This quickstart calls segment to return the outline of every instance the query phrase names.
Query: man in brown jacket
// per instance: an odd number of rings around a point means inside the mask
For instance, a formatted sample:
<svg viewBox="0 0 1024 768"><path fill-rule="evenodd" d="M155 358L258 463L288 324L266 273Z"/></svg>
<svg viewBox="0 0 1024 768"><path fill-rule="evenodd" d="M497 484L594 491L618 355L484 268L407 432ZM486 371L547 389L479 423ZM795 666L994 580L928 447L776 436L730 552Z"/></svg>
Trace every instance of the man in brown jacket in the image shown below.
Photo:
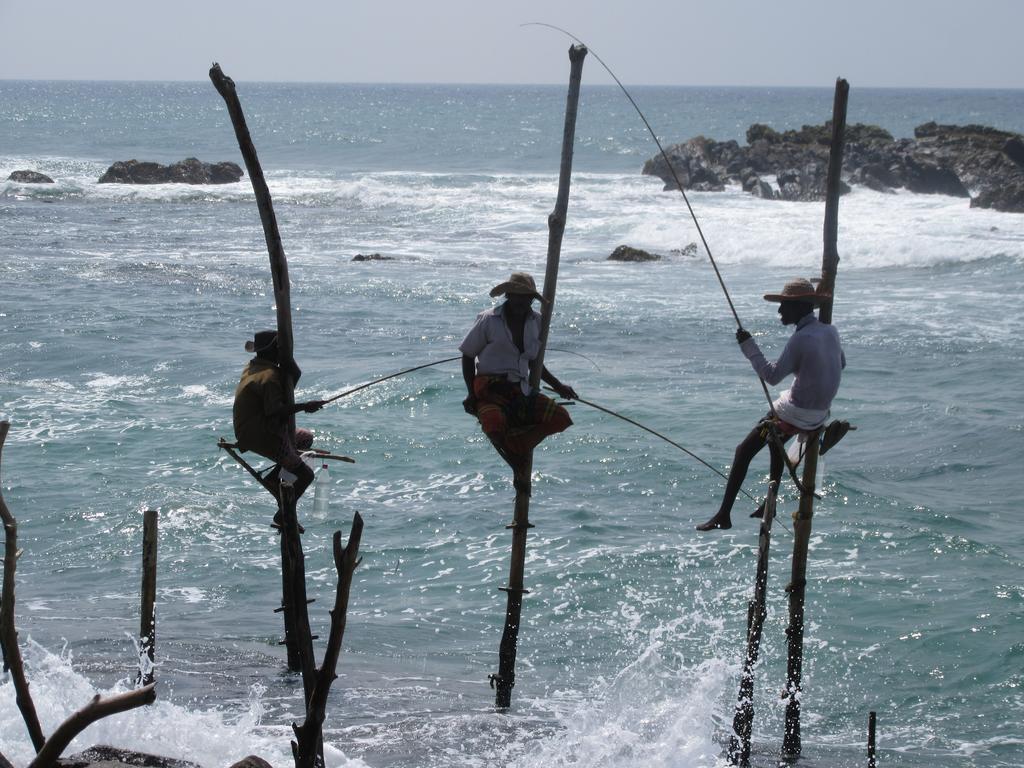
<svg viewBox="0 0 1024 768"><path fill-rule="evenodd" d="M256 354L244 370L236 390L233 408L234 433L240 451L252 451L277 463L265 480L276 487L282 468L293 476L292 482L296 501L312 481L315 475L302 459L300 452L311 448L313 436L308 429L289 429L290 416L301 411L311 413L321 409L325 402L318 400L296 403L289 408L284 401L284 371L280 362L276 331L266 330L256 333L253 340L246 342L245 349ZM295 383L302 373L293 359L285 365Z"/></svg>

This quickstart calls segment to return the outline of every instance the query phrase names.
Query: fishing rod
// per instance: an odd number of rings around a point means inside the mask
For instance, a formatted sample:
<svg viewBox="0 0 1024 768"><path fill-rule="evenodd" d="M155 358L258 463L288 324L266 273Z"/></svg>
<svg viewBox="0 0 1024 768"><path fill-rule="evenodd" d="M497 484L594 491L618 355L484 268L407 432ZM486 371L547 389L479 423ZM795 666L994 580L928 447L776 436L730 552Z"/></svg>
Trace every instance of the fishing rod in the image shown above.
<svg viewBox="0 0 1024 768"><path fill-rule="evenodd" d="M426 368L462 359L462 355L446 358L402 370L379 378L352 388L323 401L324 406L337 400L382 382ZM591 363L597 370L601 370L595 361L583 354L571 350L552 348L551 351L562 352L580 357Z"/></svg>
<svg viewBox="0 0 1024 768"><path fill-rule="evenodd" d="M394 378L426 368L461 359L462 355L439 360L405 369L379 378L345 391L323 401L324 405L331 403L341 398L375 385Z"/></svg>
<svg viewBox="0 0 1024 768"><path fill-rule="evenodd" d="M682 184L665 150L644 114L630 93L605 61L586 43L565 29L545 22L529 22L520 26L542 26L561 32L588 49L591 55L597 60L613 79L636 111L658 148L683 198L733 316L738 329L743 329L743 326L698 219ZM773 417L776 415L773 402L765 381L759 377L760 382Z"/></svg>
<svg viewBox="0 0 1024 768"><path fill-rule="evenodd" d="M714 472L724 479L728 480L728 476L696 454L673 440L651 428L644 425L622 414L577 396L573 400L629 423L659 438L682 451ZM741 487L740 491L751 500L757 502L755 498ZM549 391L554 392L552 388L546 387Z"/></svg>

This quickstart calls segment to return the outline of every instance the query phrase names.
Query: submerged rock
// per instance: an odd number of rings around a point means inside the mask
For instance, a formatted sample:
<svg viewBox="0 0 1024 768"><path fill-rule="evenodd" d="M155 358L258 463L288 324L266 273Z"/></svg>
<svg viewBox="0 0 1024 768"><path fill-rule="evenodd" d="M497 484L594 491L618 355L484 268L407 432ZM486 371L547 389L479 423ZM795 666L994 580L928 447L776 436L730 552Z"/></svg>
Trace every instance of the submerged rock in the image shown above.
<svg viewBox="0 0 1024 768"><path fill-rule="evenodd" d="M919 193L972 197L971 207L990 207L1001 211L1024 212L1024 136L984 126L939 125L933 122L916 127L914 139L894 139L890 133L877 126L855 124L847 126L841 193L850 191L846 181L883 192L902 188ZM765 199L813 201L824 200L831 131L830 121L822 125L781 132L762 124L751 125L746 134L747 147L732 141L720 142L700 136L667 148L668 163L660 153L646 162L641 173L661 177L667 188L675 188L675 176L687 188L706 190L722 189L726 183L739 183L745 191ZM779 190L776 194L763 176L775 174Z"/></svg>
<svg viewBox="0 0 1024 768"><path fill-rule="evenodd" d="M16 170L9 175L7 180L22 183L54 183L53 179L46 175L32 170Z"/></svg>
<svg viewBox="0 0 1024 768"><path fill-rule="evenodd" d="M141 162L136 160L118 161L111 165L97 183L153 184L172 183L183 183L196 185L233 183L239 181L243 175L242 169L233 162L206 163L194 158L188 158L180 162L165 166L154 162Z"/></svg>
<svg viewBox="0 0 1024 768"><path fill-rule="evenodd" d="M395 258L391 256L386 256L379 253L373 253L371 254L357 254L350 260L354 262L377 261L384 261L395 260Z"/></svg>
<svg viewBox="0 0 1024 768"><path fill-rule="evenodd" d="M626 245L619 245L607 258L607 260L626 262L645 262L656 261L662 259L660 255L650 253L646 251Z"/></svg>

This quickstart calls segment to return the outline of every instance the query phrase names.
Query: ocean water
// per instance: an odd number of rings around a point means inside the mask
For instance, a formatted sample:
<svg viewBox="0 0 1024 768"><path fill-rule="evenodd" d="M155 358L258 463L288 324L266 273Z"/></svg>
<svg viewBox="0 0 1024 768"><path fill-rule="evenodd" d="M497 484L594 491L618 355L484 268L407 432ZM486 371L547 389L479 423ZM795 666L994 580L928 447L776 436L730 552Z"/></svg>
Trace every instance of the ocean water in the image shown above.
<svg viewBox="0 0 1024 768"><path fill-rule="evenodd" d="M28 167L56 178L46 187L0 182L0 415L12 423L3 459L2 494L19 521L17 623L37 707L47 733L95 693L125 689L136 669L142 509L160 509L157 705L93 724L71 748L106 742L222 767L251 752L288 766L290 725L301 713L301 681L283 667L277 538L268 525L274 505L215 444L231 432L230 405L250 332L275 323L267 256L249 181L218 187L96 185L113 160L241 160L221 99L208 83L0 82L0 176ZM458 364L444 364L372 387L299 421L315 431L319 445L357 458L333 469L330 514L313 517L311 496L301 504L313 628L325 639L335 581L329 538L359 511L367 523L325 735L329 766L721 766L735 700L756 556L756 529L741 496L730 532L702 535L693 528L715 511L724 481L678 450L594 409L573 405L574 427L544 443L536 459L514 709L498 715L486 679L497 669L513 495L509 474L460 405L464 389ZM908 766L1018 766L1024 763L1024 484L1020 382L1024 379L1024 216L972 209L961 199L855 189L841 201L835 318L849 363L832 413L858 426L825 460L825 499L818 503L809 563L802 766L863 766L868 711L878 711L880 764ZM565 89L548 87L238 84L274 200L291 272L300 398L326 397L390 372L451 356L494 285L521 268L542 276L556 183ZM733 320L706 257L672 253L698 239L680 198L638 171L655 147L616 89L584 87L548 365L584 397L652 426L724 469L738 441L766 408L757 380L735 345ZM690 196L741 318L769 355L781 350L789 334L760 294L820 270L822 205L761 201L733 189ZM664 142L700 135L739 139L752 121L789 129L830 117L832 89L637 88L634 94ZM848 120L880 124L902 137L928 119L1024 131L1024 91L863 90L852 84ZM774 766L781 741L792 489L786 488L772 549L769 614L755 688L754 764ZM8 677L0 677L0 751L19 766L33 755ZM667 254L658 264L618 264L604 260L621 243ZM767 457L747 476L747 490L762 493ZM375 251L396 260L354 264L352 255Z"/></svg>

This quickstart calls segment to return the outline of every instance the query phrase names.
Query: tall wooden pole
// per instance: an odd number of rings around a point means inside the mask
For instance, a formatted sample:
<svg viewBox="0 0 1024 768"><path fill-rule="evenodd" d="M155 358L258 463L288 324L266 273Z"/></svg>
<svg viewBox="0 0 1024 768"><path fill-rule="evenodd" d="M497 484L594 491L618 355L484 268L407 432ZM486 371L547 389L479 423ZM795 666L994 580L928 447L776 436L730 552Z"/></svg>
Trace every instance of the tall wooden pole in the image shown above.
<svg viewBox="0 0 1024 768"><path fill-rule="evenodd" d="M156 624L155 605L156 590L158 531L158 511L147 509L144 513L143 540L143 566L141 588L140 633L140 666L138 682L142 686L154 682L155 672L155 628Z"/></svg>
<svg viewBox="0 0 1024 768"><path fill-rule="evenodd" d="M586 46L574 45L569 49L570 75L563 138L559 183L555 207L548 219L549 235L546 269L543 290L544 301L540 334L540 349L531 369L530 386L534 391L539 388L546 346L554 304L561 245L567 216L576 120L583 63L587 52ZM500 588L507 593L506 618L499 650L499 672L491 677L492 686L496 689L495 706L506 710L511 704L511 692L515 682L515 664L523 594L529 593L523 587L527 532L532 526L529 522L530 479L532 475L532 452L527 456L523 473L527 486L524 490L517 485L513 521L508 527L513 533L508 586Z"/></svg>
<svg viewBox="0 0 1024 768"><path fill-rule="evenodd" d="M209 72L210 80L225 102L255 195L269 256L277 318L278 345L284 404L289 410L294 404L294 382L293 375L294 350L288 266L268 187L233 82L215 62ZM288 541L291 535L298 536L294 494L282 483L278 502L282 515L281 536L283 596L281 609L284 613L285 635L289 669L303 670L303 658L312 656L311 646L306 650L304 638L310 634L306 601L296 602L297 593L305 594L305 584L295 585L289 581L300 565L287 562L297 549L301 557L301 543ZM295 419L294 414L288 417L287 429L294 435ZM304 681L311 674L304 671Z"/></svg>
<svg viewBox="0 0 1024 768"><path fill-rule="evenodd" d="M811 532L814 507L814 486L819 450L818 431L809 438L804 460L803 485L798 511L794 519L794 544L789 596L789 612L787 668L787 684L783 694L787 701L782 755L786 758L796 758L801 752L800 707L802 672L805 594L808 544ZM832 133L827 181L823 253L820 292L834 295L835 280L839 259L837 247L838 212L842 158L845 140L846 111L849 86L845 80L839 78L836 83L832 124ZM819 321L830 323L832 316L832 298L820 304Z"/></svg>
<svg viewBox="0 0 1024 768"><path fill-rule="evenodd" d="M754 667L758 659L763 627L767 614L766 603L771 527L775 516L778 485L776 481L770 481L759 531L758 557L754 595L748 606L747 639L747 648L733 724L733 730L728 751L728 757L733 765L748 766L753 717Z"/></svg>

